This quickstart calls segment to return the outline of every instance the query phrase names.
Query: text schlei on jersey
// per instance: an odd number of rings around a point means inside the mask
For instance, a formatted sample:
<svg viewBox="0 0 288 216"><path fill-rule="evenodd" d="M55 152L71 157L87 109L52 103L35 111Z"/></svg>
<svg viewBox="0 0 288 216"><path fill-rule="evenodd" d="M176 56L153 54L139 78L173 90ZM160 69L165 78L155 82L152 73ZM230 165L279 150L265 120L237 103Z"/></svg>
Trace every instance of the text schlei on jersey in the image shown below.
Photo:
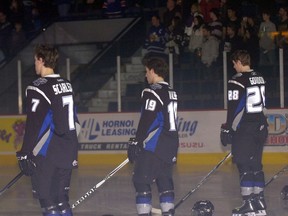
<svg viewBox="0 0 288 216"><path fill-rule="evenodd" d="M73 91L72 86L70 83L58 83L60 84L56 84L51 87L53 88L55 95L57 95L63 93L71 92Z"/></svg>

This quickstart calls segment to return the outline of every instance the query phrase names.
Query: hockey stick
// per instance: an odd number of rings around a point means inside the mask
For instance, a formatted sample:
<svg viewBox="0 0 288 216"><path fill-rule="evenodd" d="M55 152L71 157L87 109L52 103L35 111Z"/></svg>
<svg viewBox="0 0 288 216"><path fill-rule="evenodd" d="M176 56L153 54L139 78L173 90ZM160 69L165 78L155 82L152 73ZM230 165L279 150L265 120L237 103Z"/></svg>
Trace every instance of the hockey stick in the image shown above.
<svg viewBox="0 0 288 216"><path fill-rule="evenodd" d="M284 167L273 176L270 180L265 183L265 187L269 186L268 185L282 174L288 170L288 165L287 165Z"/></svg>
<svg viewBox="0 0 288 216"><path fill-rule="evenodd" d="M125 160L118 166L107 175L106 176L105 178L94 186L88 191L79 199L70 207L73 209L79 205L81 203L88 197L93 193L103 184L117 172L129 162L129 160L128 158Z"/></svg>
<svg viewBox="0 0 288 216"><path fill-rule="evenodd" d="M15 176L4 188L0 190L0 196L13 185L24 175L21 171L20 173Z"/></svg>
<svg viewBox="0 0 288 216"><path fill-rule="evenodd" d="M174 207L173 212L175 212L175 209L179 207L182 203L196 191L214 172L231 156L231 152L225 156L209 173L205 176L202 179L197 185L197 186L188 192ZM152 213L156 214L160 214L161 216L161 209L152 208Z"/></svg>

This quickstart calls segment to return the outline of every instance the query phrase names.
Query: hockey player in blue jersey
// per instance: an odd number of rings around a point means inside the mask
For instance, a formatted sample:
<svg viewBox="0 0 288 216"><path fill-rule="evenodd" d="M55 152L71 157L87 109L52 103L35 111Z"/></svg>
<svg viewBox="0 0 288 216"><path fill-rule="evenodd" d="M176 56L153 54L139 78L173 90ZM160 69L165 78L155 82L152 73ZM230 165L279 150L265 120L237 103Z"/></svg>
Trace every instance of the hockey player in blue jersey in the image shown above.
<svg viewBox="0 0 288 216"><path fill-rule="evenodd" d="M36 46L34 59L36 74L40 76L29 85L26 89L26 111L27 115L24 141L21 150L16 153L21 171L27 176L31 176L33 192L39 200L43 216L73 216L69 203L69 192L72 169L78 167L78 142L76 128L79 132L79 125L75 110L73 90L71 83L54 72L58 57L58 53L57 49L49 45L41 44Z"/></svg>
<svg viewBox="0 0 288 216"><path fill-rule="evenodd" d="M135 138L129 140L128 157L131 163L135 163L133 175L133 181L136 192L136 205L138 215L147 216L151 214L151 202L152 198L151 189L151 184L155 181L158 189L160 205L163 215L168 216L174 215L174 188L172 174L172 168L176 161L179 141L176 121L177 117L177 93L164 80L168 73L168 68L167 63L163 59L155 57L147 58L143 60L146 70L146 76L149 86L142 91L141 99L142 103L141 111L141 115Z"/></svg>

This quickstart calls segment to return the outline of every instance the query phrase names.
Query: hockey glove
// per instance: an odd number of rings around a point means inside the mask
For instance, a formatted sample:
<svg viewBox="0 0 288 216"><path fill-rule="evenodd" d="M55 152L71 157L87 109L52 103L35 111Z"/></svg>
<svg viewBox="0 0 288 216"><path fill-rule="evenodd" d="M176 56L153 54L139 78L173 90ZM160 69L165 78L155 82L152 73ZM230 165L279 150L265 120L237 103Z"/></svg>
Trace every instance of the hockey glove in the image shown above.
<svg viewBox="0 0 288 216"><path fill-rule="evenodd" d="M32 157L35 157L30 153L28 153L19 151L15 153L18 160L19 167L22 173L27 176L32 176L36 167L36 165L32 159Z"/></svg>
<svg viewBox="0 0 288 216"><path fill-rule="evenodd" d="M228 128L226 124L222 124L221 127L220 132L221 130L220 135L220 139L223 146L227 146L228 144L232 144L232 133L231 129Z"/></svg>
<svg viewBox="0 0 288 216"><path fill-rule="evenodd" d="M127 153L128 157L130 163L133 163L136 159L140 153L142 151L143 147L135 138L130 138L128 142L128 149Z"/></svg>

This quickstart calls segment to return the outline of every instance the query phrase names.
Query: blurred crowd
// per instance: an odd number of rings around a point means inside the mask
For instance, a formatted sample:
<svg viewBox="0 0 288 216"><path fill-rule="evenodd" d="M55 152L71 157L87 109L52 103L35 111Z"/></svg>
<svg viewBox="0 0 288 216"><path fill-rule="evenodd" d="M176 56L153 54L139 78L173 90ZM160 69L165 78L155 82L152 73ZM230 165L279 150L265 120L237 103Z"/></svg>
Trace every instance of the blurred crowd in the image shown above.
<svg viewBox="0 0 288 216"><path fill-rule="evenodd" d="M278 48L288 49L288 5L286 0L201 0L1 0L0 5L0 61L15 54L48 23L56 19L68 20L81 16L99 18L111 18L144 16L150 23L147 28L147 35L143 46L147 51L148 55L162 55L166 57L168 53L174 53L174 62L176 66L180 63L183 56L188 56L189 60L193 65L193 70L197 78L217 78L220 74L214 71L215 66L221 64L222 52L226 51L228 55L237 49L246 49L251 53L253 67L264 66L271 66L273 72L277 56Z"/></svg>
<svg viewBox="0 0 288 216"><path fill-rule="evenodd" d="M286 59L288 52L288 6L286 1L240 1L218 0L202 0L190 1L189 9L189 13L185 12L183 5L184 1L171 0L167 0L166 5L166 10L162 13L156 12L151 19L151 26L148 31L144 47L147 49L148 55L166 55L169 53L174 53L174 64L179 64L182 56L189 56L189 60L193 65L194 78L205 79L210 79L221 78L222 74L221 68L223 53L225 51L229 57L236 49L246 49L250 53L252 61L252 67L256 69L259 67L269 69L269 75L273 76L277 75L277 69L279 48L283 48ZM228 62L228 72L234 73L232 63Z"/></svg>
<svg viewBox="0 0 288 216"><path fill-rule="evenodd" d="M145 0L0 0L0 62L14 55L32 38L47 25L51 22L57 20L68 20L82 18L113 18L142 16L144 7L152 8L157 5L161 5L161 1L149 0L143 1Z"/></svg>

